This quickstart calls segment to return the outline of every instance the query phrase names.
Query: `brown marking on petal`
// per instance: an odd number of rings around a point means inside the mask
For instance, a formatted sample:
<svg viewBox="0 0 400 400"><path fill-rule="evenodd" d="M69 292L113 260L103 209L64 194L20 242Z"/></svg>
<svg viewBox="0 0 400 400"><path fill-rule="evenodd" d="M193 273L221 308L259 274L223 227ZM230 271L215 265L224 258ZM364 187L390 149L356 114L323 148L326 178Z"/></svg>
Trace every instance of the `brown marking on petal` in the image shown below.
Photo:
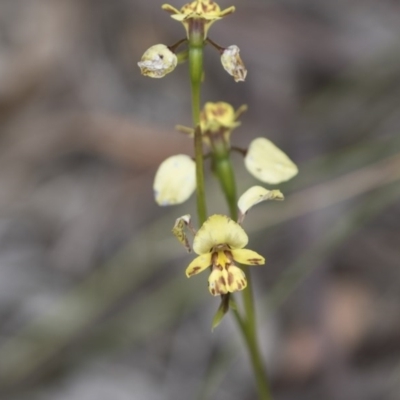
<svg viewBox="0 0 400 400"><path fill-rule="evenodd" d="M225 249L224 253L226 257L230 260L231 264L233 263L233 256L231 252L232 251L226 250Z"/></svg>
<svg viewBox="0 0 400 400"><path fill-rule="evenodd" d="M238 290L241 290L243 286L242 285L239 281L237 286L238 288Z"/></svg>
<svg viewBox="0 0 400 400"><path fill-rule="evenodd" d="M216 294L223 295L221 294L226 294L227 292L227 290L225 286L222 286L216 285Z"/></svg>
<svg viewBox="0 0 400 400"><path fill-rule="evenodd" d="M216 116L222 116L226 114L226 108L222 106L218 106L213 110L213 114Z"/></svg>
<svg viewBox="0 0 400 400"><path fill-rule="evenodd" d="M262 263L262 259L260 258L250 258L252 259L247 259L247 261L248 261L255 265L260 265Z"/></svg>
<svg viewBox="0 0 400 400"><path fill-rule="evenodd" d="M212 1L208 1L201 4L201 7L204 13L208 13L218 11L218 5Z"/></svg>
<svg viewBox="0 0 400 400"><path fill-rule="evenodd" d="M234 281L234 275L230 272L228 270L228 283L230 287Z"/></svg>
<svg viewBox="0 0 400 400"><path fill-rule="evenodd" d="M219 282L223 285L226 286L226 282L224 277L222 276L221 276L218 281Z"/></svg>
<svg viewBox="0 0 400 400"><path fill-rule="evenodd" d="M196 266L192 268L194 269L187 275L191 276L197 273L197 271L201 269L202 268L198 266Z"/></svg>

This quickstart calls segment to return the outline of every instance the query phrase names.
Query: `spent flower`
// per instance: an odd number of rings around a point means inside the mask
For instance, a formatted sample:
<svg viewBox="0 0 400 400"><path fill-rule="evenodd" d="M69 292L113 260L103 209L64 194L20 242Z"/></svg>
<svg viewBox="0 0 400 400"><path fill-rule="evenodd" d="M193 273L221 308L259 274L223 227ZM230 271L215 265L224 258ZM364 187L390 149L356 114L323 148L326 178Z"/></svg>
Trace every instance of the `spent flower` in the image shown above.
<svg viewBox="0 0 400 400"><path fill-rule="evenodd" d="M238 46L234 45L231 45L224 50L221 56L221 62L225 70L234 78L235 82L244 81L246 77L247 73L247 69L246 69L242 60L239 54L240 50Z"/></svg>
<svg viewBox="0 0 400 400"><path fill-rule="evenodd" d="M143 55L140 62L138 62L138 66L139 66L143 75L153 78L162 78L167 74L173 71L177 65L178 61L177 57L166 45L162 44L158 44L150 47Z"/></svg>

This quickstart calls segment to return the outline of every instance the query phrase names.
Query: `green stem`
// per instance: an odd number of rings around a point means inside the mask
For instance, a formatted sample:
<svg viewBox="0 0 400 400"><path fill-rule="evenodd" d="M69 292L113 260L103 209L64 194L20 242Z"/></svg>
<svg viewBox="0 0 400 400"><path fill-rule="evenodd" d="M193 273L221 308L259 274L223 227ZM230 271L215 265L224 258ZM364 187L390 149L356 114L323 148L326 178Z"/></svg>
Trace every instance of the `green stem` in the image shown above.
<svg viewBox="0 0 400 400"><path fill-rule="evenodd" d="M256 329L256 325L255 308L253 294L253 288L251 276L247 266L241 266L246 275L247 279L247 287L242 293L243 302L246 314L249 333L254 337L254 340L257 340Z"/></svg>
<svg viewBox="0 0 400 400"><path fill-rule="evenodd" d="M202 134L200 124L200 119L201 99L200 94L203 66L203 45L193 45L189 44L189 63L191 87L193 124L195 129L194 145L196 168L196 187L197 209L200 227L204 223L207 217L207 212L205 195L204 172Z"/></svg>
<svg viewBox="0 0 400 400"><path fill-rule="evenodd" d="M218 153L214 153L214 163L215 171L217 175L220 182L221 187L227 201L230 213L231 218L236 221L238 217L236 194L236 184L234 175L234 171L232 165L228 152L223 152L226 154L221 154L221 157L219 157Z"/></svg>
<svg viewBox="0 0 400 400"><path fill-rule="evenodd" d="M195 145L195 151L196 173L196 187L197 207L199 222L200 227L205 221L207 217L207 213L205 197L204 171L203 162L203 140L200 125L196 125L194 141Z"/></svg>
<svg viewBox="0 0 400 400"><path fill-rule="evenodd" d="M270 390L267 377L261 357L258 344L255 335L251 334L248 324L244 321L236 309L234 313L235 318L241 332L246 344L253 370L255 374L255 377L260 400L272 400L272 396Z"/></svg>

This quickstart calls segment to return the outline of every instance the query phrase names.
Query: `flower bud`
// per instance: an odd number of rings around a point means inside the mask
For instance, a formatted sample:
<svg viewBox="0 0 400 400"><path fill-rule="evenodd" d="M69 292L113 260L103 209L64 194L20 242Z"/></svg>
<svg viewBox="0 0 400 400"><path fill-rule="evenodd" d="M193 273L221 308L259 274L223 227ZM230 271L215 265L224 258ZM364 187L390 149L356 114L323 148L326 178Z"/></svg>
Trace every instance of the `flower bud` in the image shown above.
<svg viewBox="0 0 400 400"><path fill-rule="evenodd" d="M158 44L151 47L144 53L140 62L138 62L138 66L140 67L142 75L144 75L153 78L161 78L174 70L177 64L177 57L166 45L162 44Z"/></svg>
<svg viewBox="0 0 400 400"><path fill-rule="evenodd" d="M235 45L231 45L225 49L221 56L221 62L224 68L230 75L234 77L235 82L244 81L247 74L247 70L244 65L239 55L240 49Z"/></svg>

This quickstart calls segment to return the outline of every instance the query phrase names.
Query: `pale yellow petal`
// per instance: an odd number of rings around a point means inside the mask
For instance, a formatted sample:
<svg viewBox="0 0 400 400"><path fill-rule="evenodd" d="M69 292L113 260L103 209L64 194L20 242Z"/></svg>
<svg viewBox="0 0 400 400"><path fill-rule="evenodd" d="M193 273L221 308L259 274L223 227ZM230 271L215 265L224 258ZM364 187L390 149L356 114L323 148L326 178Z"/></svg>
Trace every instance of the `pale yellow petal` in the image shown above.
<svg viewBox="0 0 400 400"><path fill-rule="evenodd" d="M239 268L233 265L228 268L228 283L227 287L229 292L233 292L242 290L246 288L247 284L246 276L245 275L243 271Z"/></svg>
<svg viewBox="0 0 400 400"><path fill-rule="evenodd" d="M209 217L198 231L195 236L193 244L193 250L198 254L203 254L209 252L215 245L225 244L229 245L232 249L244 247L248 242L248 236L240 225L225 215L214 215Z"/></svg>
<svg viewBox="0 0 400 400"><path fill-rule="evenodd" d="M289 180L298 173L298 167L291 161L287 155L266 138L257 138L251 142L245 160L246 167L251 174L258 179L266 183L275 184Z"/></svg>
<svg viewBox="0 0 400 400"><path fill-rule="evenodd" d="M256 252L248 249L237 249L231 251L233 256L233 259L238 263L248 265L261 265L265 264L265 258Z"/></svg>
<svg viewBox="0 0 400 400"><path fill-rule="evenodd" d="M158 204L162 206L176 205L182 203L188 199L194 191L196 187L195 163L188 155L175 155L165 160L160 166L156 174L153 186L155 199Z"/></svg>
<svg viewBox="0 0 400 400"><path fill-rule="evenodd" d="M211 265L211 253L209 253L197 257L190 263L186 270L186 276L189 277L196 275L204 270Z"/></svg>
<svg viewBox="0 0 400 400"><path fill-rule="evenodd" d="M268 190L260 186L254 186L245 191L241 196L238 201L238 207L242 215L246 214L253 206L261 202L268 200L284 200L283 194L278 190Z"/></svg>
<svg viewBox="0 0 400 400"><path fill-rule="evenodd" d="M214 269L210 275L208 280L209 284L209 289L210 293L214 296L220 295L228 293L228 273L226 269Z"/></svg>

